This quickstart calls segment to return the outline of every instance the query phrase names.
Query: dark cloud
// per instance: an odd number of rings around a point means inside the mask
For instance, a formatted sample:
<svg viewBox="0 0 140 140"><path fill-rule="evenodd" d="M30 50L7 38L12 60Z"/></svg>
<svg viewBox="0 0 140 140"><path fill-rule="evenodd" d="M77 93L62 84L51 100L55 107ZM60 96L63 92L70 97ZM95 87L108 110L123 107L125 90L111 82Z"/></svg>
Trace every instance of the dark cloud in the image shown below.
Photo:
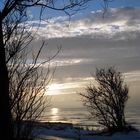
<svg viewBox="0 0 140 140"><path fill-rule="evenodd" d="M121 71L126 72L130 71L139 70L140 68L139 61L140 63L140 48L139 43L140 45L140 40L138 39L122 40L114 40L108 39L110 40L102 39L94 39L85 37L77 38L79 37L71 38L64 38L45 40L48 44L48 46L44 48L43 52L42 53L41 59L46 59L44 58L48 55L53 55L56 51L57 50L56 46L61 44L62 48L60 52L57 57L52 60L53 61L58 63L58 74L56 76L60 78L61 77L74 77L76 76L81 77L79 76L84 77L89 76L90 72L94 71L96 67L98 67L114 65L120 69ZM38 42L34 42L34 46L37 45ZM59 65L60 61L61 65Z"/></svg>

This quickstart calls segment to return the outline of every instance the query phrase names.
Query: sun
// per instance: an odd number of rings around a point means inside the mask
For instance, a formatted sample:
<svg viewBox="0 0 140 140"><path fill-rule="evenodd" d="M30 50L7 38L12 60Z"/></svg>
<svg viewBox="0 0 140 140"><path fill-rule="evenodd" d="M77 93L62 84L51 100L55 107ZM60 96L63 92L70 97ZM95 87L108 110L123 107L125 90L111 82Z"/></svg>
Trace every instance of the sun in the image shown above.
<svg viewBox="0 0 140 140"><path fill-rule="evenodd" d="M47 94L50 95L57 95L61 94L61 92L62 88L63 88L61 84L52 84L48 86Z"/></svg>
<svg viewBox="0 0 140 140"><path fill-rule="evenodd" d="M48 90L51 91L60 89L60 85L58 84L53 84L49 85L49 86Z"/></svg>

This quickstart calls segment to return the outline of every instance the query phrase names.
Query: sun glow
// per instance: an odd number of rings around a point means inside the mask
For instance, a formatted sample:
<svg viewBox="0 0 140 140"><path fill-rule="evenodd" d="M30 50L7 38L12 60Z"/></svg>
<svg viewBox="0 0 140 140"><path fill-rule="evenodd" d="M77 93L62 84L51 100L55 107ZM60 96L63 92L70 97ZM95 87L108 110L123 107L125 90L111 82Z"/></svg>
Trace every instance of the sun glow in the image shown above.
<svg viewBox="0 0 140 140"><path fill-rule="evenodd" d="M60 84L56 83L53 83L48 86L46 90L46 95L54 95L67 94L76 93L76 90L81 90L81 87L84 87L85 81L84 79L83 82L80 78L80 81L76 82L78 81L74 82L68 82Z"/></svg>
<svg viewBox="0 0 140 140"><path fill-rule="evenodd" d="M59 113L59 109L57 108L52 108L51 111L51 121L54 122L58 121L60 118Z"/></svg>
<svg viewBox="0 0 140 140"><path fill-rule="evenodd" d="M57 109L59 108L52 108L51 111L52 116L53 115L57 115L59 110Z"/></svg>
<svg viewBox="0 0 140 140"><path fill-rule="evenodd" d="M60 85L58 84L51 84L48 89L49 91L58 90L60 89Z"/></svg>
<svg viewBox="0 0 140 140"><path fill-rule="evenodd" d="M49 85L47 93L49 95L57 95L61 94L61 89L63 89L62 85L60 84L53 84Z"/></svg>

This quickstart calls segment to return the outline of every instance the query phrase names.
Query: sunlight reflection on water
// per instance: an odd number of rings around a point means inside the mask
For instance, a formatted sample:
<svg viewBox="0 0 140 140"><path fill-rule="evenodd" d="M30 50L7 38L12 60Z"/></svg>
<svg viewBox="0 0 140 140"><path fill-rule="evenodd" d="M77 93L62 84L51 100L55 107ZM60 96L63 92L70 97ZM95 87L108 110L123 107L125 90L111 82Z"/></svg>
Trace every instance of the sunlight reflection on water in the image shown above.
<svg viewBox="0 0 140 140"><path fill-rule="evenodd" d="M83 126L88 127L86 126L90 127L90 126L95 129L95 128L99 127L96 121L94 120L90 120L89 118L89 114L86 109L80 108L50 108L50 110L48 110L42 119L42 120L46 122L46 121L51 122L56 122L69 123L73 123L75 125ZM140 106L137 107L133 106L135 107L130 107L126 108L126 121L130 123L134 126L140 130L140 114L139 110Z"/></svg>
<svg viewBox="0 0 140 140"><path fill-rule="evenodd" d="M59 109L57 108L52 108L50 111L51 116L50 119L51 122L57 122L58 121L60 117L59 113Z"/></svg>
<svg viewBox="0 0 140 140"><path fill-rule="evenodd" d="M51 111L52 116L53 115L57 115L59 111L59 109L57 108L52 108Z"/></svg>

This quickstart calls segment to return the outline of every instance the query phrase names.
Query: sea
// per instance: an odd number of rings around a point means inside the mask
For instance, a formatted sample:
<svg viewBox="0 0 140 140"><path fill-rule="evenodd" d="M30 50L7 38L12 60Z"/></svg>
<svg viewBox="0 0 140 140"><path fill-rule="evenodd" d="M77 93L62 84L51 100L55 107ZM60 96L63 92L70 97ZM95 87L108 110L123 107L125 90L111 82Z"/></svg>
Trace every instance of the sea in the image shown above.
<svg viewBox="0 0 140 140"><path fill-rule="evenodd" d="M96 120L94 118L90 119L90 115L86 108L82 107L76 107L68 108L62 107L60 108L56 107L52 107L47 110L42 117L42 121L49 122L55 122L70 123L74 124L74 125L88 129L102 129L98 124ZM140 130L140 105L134 106L127 106L125 110L126 121L133 126Z"/></svg>

